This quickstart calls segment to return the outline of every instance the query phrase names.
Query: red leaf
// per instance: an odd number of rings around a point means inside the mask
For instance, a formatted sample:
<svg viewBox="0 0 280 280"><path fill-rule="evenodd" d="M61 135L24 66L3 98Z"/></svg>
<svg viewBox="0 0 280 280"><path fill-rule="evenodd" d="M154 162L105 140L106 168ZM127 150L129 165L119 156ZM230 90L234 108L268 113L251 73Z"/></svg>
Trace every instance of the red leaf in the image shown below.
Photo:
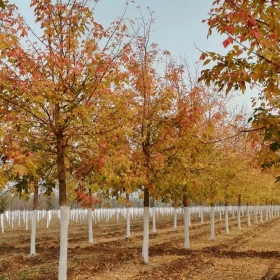
<svg viewBox="0 0 280 280"><path fill-rule="evenodd" d="M234 32L235 28L234 26L228 26L227 29L228 32Z"/></svg>
<svg viewBox="0 0 280 280"><path fill-rule="evenodd" d="M247 25L250 27L257 25L256 24L256 23L255 19L250 19L247 21Z"/></svg>
<svg viewBox="0 0 280 280"><path fill-rule="evenodd" d="M260 38L262 34L261 33L261 32L254 30L253 31L252 29L251 34L257 38Z"/></svg>
<svg viewBox="0 0 280 280"><path fill-rule="evenodd" d="M222 42L224 43L222 43L225 48L230 44L234 42L232 41L234 41L232 37L227 37L229 38L224 41Z"/></svg>
<svg viewBox="0 0 280 280"><path fill-rule="evenodd" d="M273 32L269 37L271 37L269 38L274 40L278 38L277 37Z"/></svg>
<svg viewBox="0 0 280 280"><path fill-rule="evenodd" d="M224 40L223 43L222 43L225 48L229 45L228 40Z"/></svg>

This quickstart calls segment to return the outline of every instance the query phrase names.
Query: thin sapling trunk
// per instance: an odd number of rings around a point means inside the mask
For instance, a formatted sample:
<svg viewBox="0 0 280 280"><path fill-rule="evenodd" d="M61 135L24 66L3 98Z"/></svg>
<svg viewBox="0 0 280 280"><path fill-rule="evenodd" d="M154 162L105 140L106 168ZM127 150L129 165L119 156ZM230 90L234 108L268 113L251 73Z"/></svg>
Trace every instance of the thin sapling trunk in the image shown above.
<svg viewBox="0 0 280 280"><path fill-rule="evenodd" d="M185 194L183 198L184 214L184 249L189 249L190 247L189 233L190 221L190 210L188 198Z"/></svg>
<svg viewBox="0 0 280 280"><path fill-rule="evenodd" d="M149 192L147 188L145 188L144 193L144 207L143 226L143 237L142 250L142 254L143 262L147 264L149 259L149 251L148 253L149 245Z"/></svg>
<svg viewBox="0 0 280 280"><path fill-rule="evenodd" d="M34 192L33 209L32 217L31 234L31 238L30 251L30 255L36 255L36 247L35 249L36 243L36 232L37 218L38 200L38 185L37 182L34 186Z"/></svg>

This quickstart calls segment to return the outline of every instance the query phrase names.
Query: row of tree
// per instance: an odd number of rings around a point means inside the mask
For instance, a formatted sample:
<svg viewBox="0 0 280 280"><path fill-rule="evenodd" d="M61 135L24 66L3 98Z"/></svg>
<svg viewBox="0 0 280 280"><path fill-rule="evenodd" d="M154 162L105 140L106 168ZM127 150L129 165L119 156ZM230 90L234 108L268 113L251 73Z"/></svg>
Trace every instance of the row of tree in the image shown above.
<svg viewBox="0 0 280 280"><path fill-rule="evenodd" d="M5 9L0 11L0 59L1 169L1 187L20 193L34 194L34 210L37 210L38 187L44 187L48 195L58 186L61 216L61 235L59 269L59 279L67 279L68 201L76 199L85 207L91 207L98 201L94 194L105 198L125 196L129 207L129 194L143 190L144 206L144 222L143 255L144 261L148 262L149 214L150 197L154 200L173 201L176 207L181 200L186 208L192 201L198 203L206 202L212 205L216 202L235 203L238 196L246 203L277 202L278 191L274 184L273 172L267 173L260 169L258 154L264 149L259 140L263 135L256 129L253 137L248 137L247 116L243 111L235 112L230 105L231 96L220 92L214 87L200 83L184 58L174 59L169 51L161 49L149 40L154 19L151 11L148 23L140 11L141 18L135 22L124 17L119 18L106 29L95 21L93 12L88 1L71 0L67 1L31 0L31 6L34 10L35 21L41 27L41 34L37 34L16 11L16 6L6 2ZM202 76L210 83L209 73L205 71ZM202 54L201 60L212 54ZM211 73L213 79L219 76ZM242 90L244 83L239 83Z"/></svg>

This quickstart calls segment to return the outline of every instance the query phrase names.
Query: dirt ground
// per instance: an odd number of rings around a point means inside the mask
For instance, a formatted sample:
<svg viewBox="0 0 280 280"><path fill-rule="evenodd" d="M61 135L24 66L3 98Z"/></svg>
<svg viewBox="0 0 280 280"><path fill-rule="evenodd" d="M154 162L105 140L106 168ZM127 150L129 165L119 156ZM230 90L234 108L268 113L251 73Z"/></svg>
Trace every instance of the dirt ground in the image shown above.
<svg viewBox="0 0 280 280"><path fill-rule="evenodd" d="M195 279L205 279L209 280L224 279L276 280L280 278L280 218L278 217L265 221L261 224L254 224L252 218L252 227L247 227L245 217L242 218L242 231L237 230L237 219L230 219L230 235L225 235L224 222L217 219L216 224L216 241L209 241L210 231L209 218L205 216L205 222L202 226L197 216L192 216L192 225L190 229L190 241L191 249L187 250L183 249L183 217L179 215L177 229L173 229L173 216L157 218L157 233L150 233L150 264L142 264L141 259L142 229L142 220L138 218L131 221L131 238L126 238L126 226L123 217L117 224L115 216L107 223L103 221L93 224L94 238L94 244L89 244L86 221L81 223L69 222L68 279L73 280L95 279L104 280L122 280L135 279L148 280L168 279L172 280ZM16 226L12 229L6 222L4 233L0 233L0 280L16 280L20 279L49 280L57 279L59 244L59 219L53 216L49 228L46 228L46 217L39 221L37 228L36 256L29 256L30 230L26 231L24 225Z"/></svg>

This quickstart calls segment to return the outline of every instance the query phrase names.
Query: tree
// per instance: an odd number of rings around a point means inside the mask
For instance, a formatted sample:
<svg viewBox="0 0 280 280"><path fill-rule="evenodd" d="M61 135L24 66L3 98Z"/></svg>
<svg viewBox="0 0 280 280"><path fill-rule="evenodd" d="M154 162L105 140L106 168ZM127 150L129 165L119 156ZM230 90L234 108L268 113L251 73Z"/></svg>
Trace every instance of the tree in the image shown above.
<svg viewBox="0 0 280 280"><path fill-rule="evenodd" d="M200 59L203 60L205 65L212 61L214 65L208 69L202 70L200 80L205 81L208 85L212 82L221 89L225 88L228 93L231 89L240 90L243 92L249 87L259 90L259 100L253 100L253 106L257 107L254 112L254 116L250 119L253 124L253 129L263 129L262 137L262 141L269 141L270 149L274 152L280 148L279 129L279 81L280 66L279 61L279 31L280 5L279 1L263 0L265 1L251 0L216 0L213 4L213 8L210 10L209 17L206 21L209 26L208 36L211 36L213 30L217 30L221 34L226 35L227 39L223 41L223 46L230 49L224 56L214 52L208 51L202 53ZM273 164L280 162L277 155L271 162Z"/></svg>
<svg viewBox="0 0 280 280"><path fill-rule="evenodd" d="M57 170L53 170L53 163L44 161L44 152L39 155L35 155L29 151L29 156L24 158L24 162L19 166L24 166L26 172L23 174L19 172L13 173L9 178L12 183L12 188L16 190L17 194L21 197L22 193L29 196L33 194L33 206L32 217L31 234L30 255L35 255L36 253L35 245L36 241L36 235L37 213L39 201L39 188L41 192L45 190L46 195L50 195L53 191L54 186L55 188L55 180L53 176L55 171ZM11 170L14 172L14 168Z"/></svg>
<svg viewBox="0 0 280 280"><path fill-rule="evenodd" d="M84 185L80 185L76 188L77 196L77 200L80 204L82 207L86 207L88 210L88 217L89 237L89 243L93 243L92 221L92 209L93 211L95 206L99 201L92 193L91 188L88 189L83 186Z"/></svg>
<svg viewBox="0 0 280 280"><path fill-rule="evenodd" d="M66 4L59 1L32 0L31 5L34 9L36 23L40 25L42 32L42 36L34 34L26 25L22 18L15 11L15 5L6 5L5 10L0 11L0 15L2 20L0 32L1 40L0 46L1 58L0 64L1 76L1 107L10 112L17 112L20 119L17 126L27 133L37 148L46 151L56 163L61 215L60 223L61 229L59 271L59 279L67 279L67 251L68 217L66 177L67 169L71 164L72 154L80 154L90 148L96 136L104 135L120 125L122 104L126 101L121 94L122 78L121 60L129 49L124 41L127 35L126 28L121 19L112 24L110 28L106 30L94 20L92 11L85 1L70 0ZM20 37L26 37L29 47L23 48ZM105 46L100 48L100 44L105 42ZM10 134L16 132L11 129Z"/></svg>
<svg viewBox="0 0 280 280"><path fill-rule="evenodd" d="M150 20L147 24L142 15L140 30L142 34L137 36L135 44L132 49L133 53L126 65L130 73L129 77L130 111L129 116L131 116L130 122L127 125L127 142L130 148L129 159L133 162L129 167L131 170L130 178L137 187L144 192L144 216L142 252L143 261L148 264L149 223L149 214L150 198L155 199L160 190L160 181L158 181L158 176L167 165L174 152L175 146L176 130L174 126L174 119L173 102L176 98L176 94L174 89L175 80L179 79L181 67L176 65L171 58L171 54L167 51L161 51L156 44L150 42L150 37L151 27L153 23L153 15L151 11L150 16Z"/></svg>

